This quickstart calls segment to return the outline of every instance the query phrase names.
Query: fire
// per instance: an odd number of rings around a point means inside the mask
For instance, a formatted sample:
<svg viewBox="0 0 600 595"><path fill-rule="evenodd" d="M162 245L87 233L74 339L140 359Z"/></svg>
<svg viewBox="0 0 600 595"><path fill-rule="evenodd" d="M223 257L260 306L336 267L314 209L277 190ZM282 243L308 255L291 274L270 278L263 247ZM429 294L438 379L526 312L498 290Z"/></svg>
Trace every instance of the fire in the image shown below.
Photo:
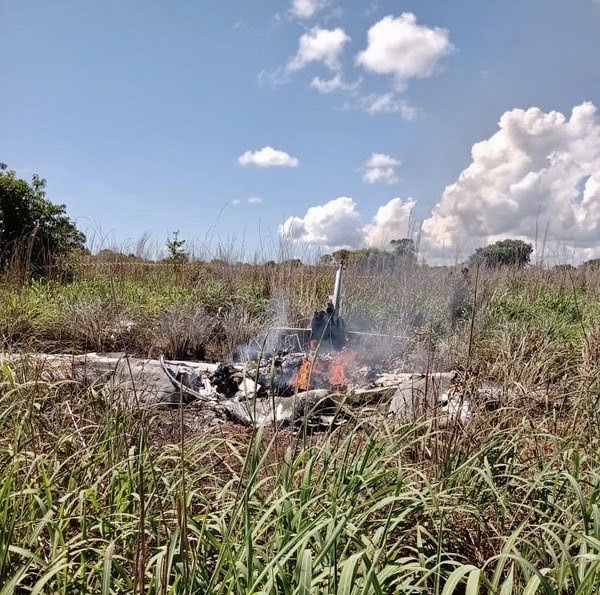
<svg viewBox="0 0 600 595"><path fill-rule="evenodd" d="M299 369L293 376L290 381L291 385L299 389L305 390L308 388L311 374L311 369L313 361L309 358L305 358L302 362Z"/></svg>
<svg viewBox="0 0 600 595"><path fill-rule="evenodd" d="M355 360L357 356L357 352L351 349L348 349L337 354L330 364L328 377L329 383L332 387L338 387L338 388L347 386L348 380L345 375L347 366Z"/></svg>
<svg viewBox="0 0 600 595"><path fill-rule="evenodd" d="M347 386L346 370L347 366L357 358L357 351L348 349L339 353L332 357L327 355L322 357L313 356L305 358L302 362L298 370L293 376L290 381L290 385L301 390L307 390L310 385L315 386L319 386L327 383L333 388L341 389Z"/></svg>

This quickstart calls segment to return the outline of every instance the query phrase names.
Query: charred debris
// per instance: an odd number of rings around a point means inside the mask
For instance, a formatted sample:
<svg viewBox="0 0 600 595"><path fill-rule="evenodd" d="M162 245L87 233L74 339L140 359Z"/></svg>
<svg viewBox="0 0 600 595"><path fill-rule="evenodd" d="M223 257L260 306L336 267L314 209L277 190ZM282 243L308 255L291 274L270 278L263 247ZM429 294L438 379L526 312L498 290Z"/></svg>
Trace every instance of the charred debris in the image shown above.
<svg viewBox="0 0 600 595"><path fill-rule="evenodd" d="M209 402L231 420L248 425L293 425L329 426L342 423L356 414L350 410L359 406L402 417L414 417L439 408L466 421L471 412L470 402L456 390L458 376L453 373L427 374L404 373L369 362L362 348L365 340L380 340L391 336L354 331L348 328L342 314L342 292L346 264L341 261L336 272L334 289L324 309L314 313L309 328L278 327L271 330L277 337L277 346L271 353L266 350L267 341L258 342L253 354L248 357L248 350L232 365L221 364L211 372L198 375L182 364L176 367L161 361L164 370L176 391L167 401L172 405Z"/></svg>
<svg viewBox="0 0 600 595"><path fill-rule="evenodd" d="M342 316L342 294L345 266L341 261L336 273L334 290L324 309L314 313L310 325L305 328L276 328L269 331L276 336L275 346L268 353L266 338L252 356L248 357L248 350L231 364L143 359L131 357L123 353L104 354L19 356L21 366L36 366L36 377L49 380L72 379L93 387L95 392L116 407L186 408L185 417L193 419L196 426L217 424L227 420L246 425L318 429L327 428L372 415L391 415L402 420L412 420L424 417L454 419L466 424L471 417L475 403L496 402L502 397L501 390L494 386L483 387L464 375L451 372L414 373L402 371L393 358L385 360L373 356L373 344L393 340L393 337L349 330Z"/></svg>

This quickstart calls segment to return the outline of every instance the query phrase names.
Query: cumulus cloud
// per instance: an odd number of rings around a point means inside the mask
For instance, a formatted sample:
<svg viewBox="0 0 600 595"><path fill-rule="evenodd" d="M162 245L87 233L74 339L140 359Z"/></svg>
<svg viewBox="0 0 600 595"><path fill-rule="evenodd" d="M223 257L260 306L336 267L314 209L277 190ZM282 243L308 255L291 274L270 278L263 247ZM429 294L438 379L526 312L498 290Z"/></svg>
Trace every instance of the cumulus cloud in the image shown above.
<svg viewBox="0 0 600 595"><path fill-rule="evenodd" d="M415 15L411 13L403 13L400 17L386 16L369 29L367 48L359 53L356 57L356 63L369 71L379 74L389 74L393 76L398 88L404 88L408 80L412 78L423 78L431 76L439 60L453 50L448 31L439 27L432 28L418 24Z"/></svg>
<svg viewBox="0 0 600 595"><path fill-rule="evenodd" d="M600 118L592 102L574 107L569 117L553 110L547 113L538 108L515 109L501 115L498 132L472 147L472 162L445 191L430 215L423 223L420 243L430 260L457 253L466 256L479 246L509 237L535 242L537 234L539 249L543 240L572 249L576 261L600 256ZM370 246L387 247L392 239L408 237L411 227L411 213L416 203L411 199L395 198L379 208L372 222L365 222L352 198L340 197L321 205L309 208L303 216L290 217L279 228L279 234L292 240L329 248ZM401 164L389 155L373 153L364 166L365 170L396 168Z"/></svg>
<svg viewBox="0 0 600 595"><path fill-rule="evenodd" d="M259 167L296 167L300 164L298 159L281 150L277 150L269 146L266 146L259 150L253 152L249 150L240 155L238 159L239 164L244 165L255 165Z"/></svg>
<svg viewBox="0 0 600 595"><path fill-rule="evenodd" d="M348 197L339 197L324 204L309 208L303 217L294 216L287 219L279 228L280 235L294 241L326 247L349 246L354 246L359 244L361 240L361 220L354 201Z"/></svg>
<svg viewBox="0 0 600 595"><path fill-rule="evenodd" d="M585 255L600 255L600 167L600 120L592 103L584 103L574 108L569 118L555 111L547 113L535 107L527 110L517 109L504 113L500 119L498 131L488 139L473 145L472 162L460 175L456 182L447 186L439 203L434 207L432 215L423 224L423 238L432 253L439 255L462 246L465 252L498 239L513 237L534 241L537 229L550 240L570 245Z"/></svg>
<svg viewBox="0 0 600 595"><path fill-rule="evenodd" d="M231 200L231 205L234 206L238 206L240 203L241 202L240 199L235 199Z"/></svg>
<svg viewBox="0 0 600 595"><path fill-rule="evenodd" d="M372 222L365 224L353 199L348 197L339 197L324 204L309 208L303 217L294 216L287 219L279 228L279 234L289 240L318 246L328 249L335 249L343 247L389 247L390 240L408 236L410 221L410 213L414 205L414 201L395 198L379 209Z"/></svg>
<svg viewBox="0 0 600 595"><path fill-rule="evenodd" d="M419 113L418 108L411 106L405 101L400 99L392 92L366 95L360 99L360 107L370 115L383 114L398 114L406 120L412 120L416 118Z"/></svg>
<svg viewBox="0 0 600 595"><path fill-rule="evenodd" d="M315 89L320 93L325 94L329 94L337 92L351 92L356 90L361 84L361 79L359 79L353 83L348 83L343 80L341 73L337 72L331 79L323 79L318 76L314 77L310 83L310 87Z"/></svg>
<svg viewBox="0 0 600 595"><path fill-rule="evenodd" d="M412 214L415 202L411 199L404 201L400 198L394 198L386 204L380 207L377 212L372 223L363 227L363 240L365 245L369 247L389 247L391 240L398 239L409 236Z"/></svg>
<svg viewBox="0 0 600 595"><path fill-rule="evenodd" d="M401 165L400 161L388 155L381 153L372 153L370 158L366 161L363 167L364 171L363 176L363 181L373 184L378 183L394 184L399 181L395 169Z"/></svg>
<svg viewBox="0 0 600 595"><path fill-rule="evenodd" d="M303 19L308 19L312 17L321 10L328 4L328 0L294 0L290 11L293 16Z"/></svg>
<svg viewBox="0 0 600 595"><path fill-rule="evenodd" d="M335 71L340 68L340 58L345 45L350 39L343 29L339 28L331 29L325 29L318 27L313 27L306 33L301 36L299 40L299 46L296 53L289 61L286 66L286 71L293 72L300 70L310 63L315 62L320 62L326 65L330 69Z"/></svg>
<svg viewBox="0 0 600 595"><path fill-rule="evenodd" d="M252 205L258 205L263 203L263 199L260 197L255 196L248 198L248 203Z"/></svg>

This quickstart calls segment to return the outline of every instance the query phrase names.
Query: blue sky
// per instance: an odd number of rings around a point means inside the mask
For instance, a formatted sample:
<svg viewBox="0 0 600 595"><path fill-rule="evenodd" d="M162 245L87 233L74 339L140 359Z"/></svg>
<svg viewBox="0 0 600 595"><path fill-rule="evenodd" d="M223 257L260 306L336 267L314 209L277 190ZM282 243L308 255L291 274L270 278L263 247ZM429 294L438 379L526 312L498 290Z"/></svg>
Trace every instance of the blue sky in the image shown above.
<svg viewBox="0 0 600 595"><path fill-rule="evenodd" d="M595 254L600 232L590 222L600 201L599 117L584 105L600 106L600 3L593 0L417 1L337 2L333 0L290 0L286 2L110 0L4 0L0 7L0 49L4 69L0 91L0 159L25 178L36 172L48 180L48 198L63 203L81 228L98 243L126 245L148 231L159 243L175 228L188 241L234 242L248 251L266 252L276 243L279 230L292 240L326 249L338 245L386 245L391 237L407 235L409 220L431 220L425 227L426 245L438 259L507 234L535 240L531 212L550 230L549 237L584 256ZM567 177L550 155L569 153L569 187L556 189L556 179ZM252 156L266 146L285 153L295 166L276 165L270 157ZM500 145L511 170L505 177L500 162L482 174ZM314 77L341 87L326 94L315 88ZM470 185L447 190L470 166ZM473 144L489 141L476 164L470 153ZM586 125L577 127L570 113L579 105ZM508 112L502 137L495 136L501 116ZM523 154L536 168L523 166ZM552 117L553 110L564 115L564 121ZM245 166L238 159L249 150ZM582 196L569 194L576 187Z"/></svg>

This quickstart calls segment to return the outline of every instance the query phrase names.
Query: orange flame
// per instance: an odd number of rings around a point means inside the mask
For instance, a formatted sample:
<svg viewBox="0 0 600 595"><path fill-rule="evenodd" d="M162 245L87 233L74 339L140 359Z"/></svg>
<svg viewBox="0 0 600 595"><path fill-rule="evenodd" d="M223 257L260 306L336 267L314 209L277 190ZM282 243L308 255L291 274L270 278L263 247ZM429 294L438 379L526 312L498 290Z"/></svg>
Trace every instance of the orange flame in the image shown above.
<svg viewBox="0 0 600 595"><path fill-rule="evenodd" d="M289 382L290 386L303 390L307 390L311 384L317 386L327 383L332 387L340 389L346 387L348 383L346 376L346 367L357 358L358 354L355 350L348 349L337 354L331 360L329 355L325 355L324 358L319 358L315 355L304 359L296 373L292 377Z"/></svg>
<svg viewBox="0 0 600 595"><path fill-rule="evenodd" d="M358 354L355 350L348 349L337 354L330 364L328 377L329 383L332 387L344 387L348 385L348 380L346 377L346 367L355 360Z"/></svg>
<svg viewBox="0 0 600 595"><path fill-rule="evenodd" d="M318 359L316 354L312 356L305 358L302 362L297 372L293 376L290 381L290 385L299 389L305 390L309 388L309 385L313 384L313 387L319 384L320 377L326 370L324 363L321 359Z"/></svg>
<svg viewBox="0 0 600 595"><path fill-rule="evenodd" d="M290 381L290 385L299 389L306 390L309 384L311 368L311 359L305 358L302 362L297 372L293 376Z"/></svg>

